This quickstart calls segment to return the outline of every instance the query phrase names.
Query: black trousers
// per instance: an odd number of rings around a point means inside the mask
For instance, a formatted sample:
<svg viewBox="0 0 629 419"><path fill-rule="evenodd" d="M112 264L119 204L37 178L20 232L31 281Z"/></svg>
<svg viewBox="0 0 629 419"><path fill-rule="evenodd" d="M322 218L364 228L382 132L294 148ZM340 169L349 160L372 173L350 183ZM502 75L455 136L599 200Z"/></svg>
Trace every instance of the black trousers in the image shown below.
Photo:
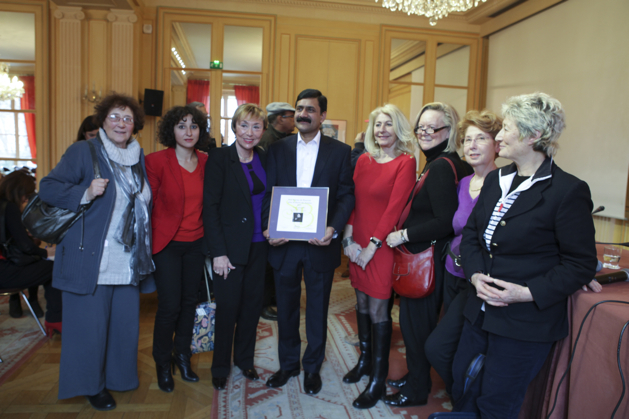
<svg viewBox="0 0 629 419"><path fill-rule="evenodd" d="M267 261L265 275L263 307L273 306L276 305L276 295L275 288L274 271L271 265Z"/></svg>
<svg viewBox="0 0 629 419"><path fill-rule="evenodd" d="M324 359L327 334L327 319L330 295L333 279L334 271L324 272L316 272L308 256L307 248L308 244L304 242L293 242L288 244L292 247L286 256L280 270L275 271L279 334L278 351L281 369L290 371L300 368L301 339L299 331L300 317L301 283L302 273L305 282L307 295L306 312L306 332L308 344L302 360L304 371L310 373L319 373L322 364Z"/></svg>
<svg viewBox="0 0 629 419"><path fill-rule="evenodd" d="M202 251L202 238L193 242L182 242L172 241L161 251L153 256L156 269L154 275L158 296L158 307L155 319L153 347L153 356L156 363L162 365L170 362L173 346L178 353L190 354L190 350L198 292L203 276L205 257ZM173 344L173 334L175 335Z"/></svg>
<svg viewBox="0 0 629 419"><path fill-rule="evenodd" d="M41 260L26 266L20 267L6 260L0 260L0 288L8 289L13 288L27 288L42 285L44 286L46 305L46 312L45 319L49 322L58 322L62 321L62 294L60 290L52 287L52 280L53 262L48 260Z"/></svg>
<svg viewBox="0 0 629 419"><path fill-rule="evenodd" d="M267 242L255 242L250 244L249 259L247 265L233 265L237 268L230 271L226 279L216 275L214 277L214 290L216 306L215 324L214 349L212 372L213 377L226 377L230 374L231 365L232 343L233 341L234 364L243 370L253 368L256 337L256 333L263 302L265 269L267 261L268 247Z"/></svg>
<svg viewBox="0 0 629 419"><path fill-rule="evenodd" d="M401 297L399 321L406 349L406 356L408 372L407 383L401 390L403 395L414 400L422 400L427 398L430 393L432 384L430 373L431 366L426 356L425 349L425 344L429 336L435 328L438 322L443 296L443 276L444 266L439 255L435 252L436 259L434 264L435 274L435 289L432 294L424 298L414 299Z"/></svg>
<svg viewBox="0 0 629 419"><path fill-rule="evenodd" d="M541 369L552 347L553 342L530 342L503 337L483 330L484 313L480 312L474 325L466 318L453 366L454 377L455 377L452 396L455 403L454 411L473 412L485 419L517 419L529 385ZM486 354L484 366L466 394L463 393L466 372L471 361L479 354Z"/></svg>
<svg viewBox="0 0 629 419"><path fill-rule="evenodd" d="M444 381L447 393L452 394L453 379L452 370L452 365L463 327L464 321L463 313L467 299L469 289L474 287L465 279L455 276L445 270L444 279L445 290L444 295L444 315L428 338L425 345L425 351L428 361Z"/></svg>

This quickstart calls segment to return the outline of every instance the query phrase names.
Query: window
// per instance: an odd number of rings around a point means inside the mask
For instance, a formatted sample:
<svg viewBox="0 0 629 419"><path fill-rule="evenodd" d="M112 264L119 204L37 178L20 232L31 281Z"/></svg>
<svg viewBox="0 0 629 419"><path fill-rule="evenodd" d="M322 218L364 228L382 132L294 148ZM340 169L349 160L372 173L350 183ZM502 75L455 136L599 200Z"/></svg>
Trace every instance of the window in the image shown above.
<svg viewBox="0 0 629 419"><path fill-rule="evenodd" d="M26 123L26 112L21 112L21 99L0 101L0 168L5 174L16 169L25 166L35 169L36 165L32 160L33 158L28 138Z"/></svg>

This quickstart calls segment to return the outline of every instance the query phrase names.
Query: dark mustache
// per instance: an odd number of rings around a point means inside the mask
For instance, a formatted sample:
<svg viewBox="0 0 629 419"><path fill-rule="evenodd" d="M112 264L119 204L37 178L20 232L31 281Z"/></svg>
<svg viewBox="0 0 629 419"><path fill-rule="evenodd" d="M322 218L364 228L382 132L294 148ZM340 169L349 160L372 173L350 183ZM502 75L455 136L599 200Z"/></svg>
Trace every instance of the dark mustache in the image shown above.
<svg viewBox="0 0 629 419"><path fill-rule="evenodd" d="M296 120L296 122L305 122L310 123L313 121L309 118L307 117L297 117Z"/></svg>

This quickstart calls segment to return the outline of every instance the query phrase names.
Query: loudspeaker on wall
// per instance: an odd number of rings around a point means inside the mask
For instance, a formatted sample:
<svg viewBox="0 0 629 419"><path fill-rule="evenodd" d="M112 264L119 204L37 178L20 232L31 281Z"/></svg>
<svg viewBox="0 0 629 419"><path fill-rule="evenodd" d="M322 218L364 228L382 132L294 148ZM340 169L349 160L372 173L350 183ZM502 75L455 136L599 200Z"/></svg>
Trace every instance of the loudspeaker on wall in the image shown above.
<svg viewBox="0 0 629 419"><path fill-rule="evenodd" d="M162 109L164 92L160 90L145 89L144 94L144 111L146 115L157 116L162 116Z"/></svg>

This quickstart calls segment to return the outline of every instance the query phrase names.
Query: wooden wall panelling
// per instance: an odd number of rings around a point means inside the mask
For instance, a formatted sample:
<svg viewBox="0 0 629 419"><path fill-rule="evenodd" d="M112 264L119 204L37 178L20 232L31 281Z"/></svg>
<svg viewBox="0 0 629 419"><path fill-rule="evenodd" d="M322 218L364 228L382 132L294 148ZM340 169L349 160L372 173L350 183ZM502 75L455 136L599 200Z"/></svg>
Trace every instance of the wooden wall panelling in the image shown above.
<svg viewBox="0 0 629 419"><path fill-rule="evenodd" d="M276 92L271 101L285 102L293 104L295 98L291 96L289 89L291 84L291 61L293 57L291 46L291 34L282 33L280 36L278 55L278 63L276 70L277 75L275 84L276 88Z"/></svg>
<svg viewBox="0 0 629 419"><path fill-rule="evenodd" d="M156 23L156 9L145 7L142 11L141 18L136 26L151 25L152 33L145 33L141 28L137 28L139 33L139 42L140 50L136 55L136 73L138 76L138 89L139 97L144 101L144 90L148 88L153 90L157 88L155 76L154 65L156 57L156 36L157 32ZM151 116L147 116L145 122L145 126L140 135L139 139L146 155L157 150L157 146L156 137L158 117ZM168 107L164 101L163 108Z"/></svg>
<svg viewBox="0 0 629 419"><path fill-rule="evenodd" d="M56 38L55 54L56 58L55 64L56 70L54 105L56 111L55 142L54 147L51 151L51 158L53 165L57 163L67 148L74 141L78 127L76 122L81 112L81 99L82 95L81 82L81 21L85 16L80 7L57 7L53 14L57 22L55 26Z"/></svg>
<svg viewBox="0 0 629 419"><path fill-rule="evenodd" d="M127 10L111 9L111 11L107 16L108 21L111 22L111 85L110 83L111 90L117 93L130 95L138 97L133 90L134 60L134 24L138 19L133 11Z"/></svg>
<svg viewBox="0 0 629 419"><path fill-rule="evenodd" d="M325 37L296 36L295 73L294 89L296 97L303 89L312 88L320 90L328 99L327 119L347 120L346 140L355 136L355 129L357 116L359 81L360 41Z"/></svg>
<svg viewBox="0 0 629 419"><path fill-rule="evenodd" d="M378 71L375 58L376 46L374 41L368 40L363 43L363 59L361 64L362 72L362 78L361 82L362 92L362 99L360 102L358 117L355 126L355 130L356 134L365 130L367 125L364 121L369 118L369 115L374 108L378 106L376 100L377 96L377 82L376 82ZM353 145L355 137L345 139L348 144Z"/></svg>

